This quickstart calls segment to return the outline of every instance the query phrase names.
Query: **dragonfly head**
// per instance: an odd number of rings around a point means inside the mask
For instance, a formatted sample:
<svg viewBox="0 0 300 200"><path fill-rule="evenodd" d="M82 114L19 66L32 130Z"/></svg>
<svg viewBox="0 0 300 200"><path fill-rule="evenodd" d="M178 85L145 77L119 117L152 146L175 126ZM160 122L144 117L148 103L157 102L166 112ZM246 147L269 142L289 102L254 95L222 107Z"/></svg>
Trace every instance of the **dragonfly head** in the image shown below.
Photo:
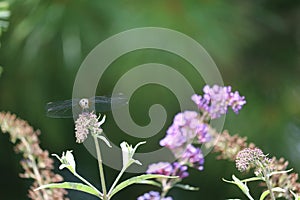
<svg viewBox="0 0 300 200"><path fill-rule="evenodd" d="M89 107L89 100L86 98L84 98L80 100L79 103L80 107L84 110L84 109L88 109Z"/></svg>

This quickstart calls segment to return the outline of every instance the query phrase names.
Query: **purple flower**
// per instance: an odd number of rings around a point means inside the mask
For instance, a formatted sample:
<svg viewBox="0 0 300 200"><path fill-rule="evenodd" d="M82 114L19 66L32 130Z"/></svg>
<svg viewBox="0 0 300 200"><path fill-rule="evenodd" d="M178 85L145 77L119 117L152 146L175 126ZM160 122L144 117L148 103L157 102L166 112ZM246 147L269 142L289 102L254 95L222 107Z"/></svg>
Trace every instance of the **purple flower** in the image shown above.
<svg viewBox="0 0 300 200"><path fill-rule="evenodd" d="M160 192L155 191L151 191L148 193L146 193L136 199L139 200L173 200L173 198L172 197L168 197L162 198L161 197L159 193Z"/></svg>
<svg viewBox="0 0 300 200"><path fill-rule="evenodd" d="M173 164L166 162L158 162L160 163L156 163L149 165L147 170L146 173L151 174L159 174L169 176L177 176L182 179L187 177L189 175L187 171L187 166L184 166L177 162L171 163Z"/></svg>
<svg viewBox="0 0 300 200"><path fill-rule="evenodd" d="M204 95L203 98L201 95L193 94L191 98L197 106L199 110L208 112L209 111L209 107L210 97L208 95Z"/></svg>
<svg viewBox="0 0 300 200"><path fill-rule="evenodd" d="M208 125L204 123L200 123L196 128L196 132L199 144L200 143L204 143L209 141L213 138L212 137L209 133L209 127Z"/></svg>
<svg viewBox="0 0 300 200"><path fill-rule="evenodd" d="M202 153L201 149L197 148L190 144L189 144L186 149L182 156L182 158L180 158L180 161L187 164L188 165L195 168L199 170L203 170L204 158L203 154Z"/></svg>
<svg viewBox="0 0 300 200"><path fill-rule="evenodd" d="M200 120L200 114L194 111L186 111L182 113L178 113L174 118L173 123L167 131L167 135L160 141L160 145L162 146L166 146L167 147L174 152L181 152L179 148L185 147L187 143L191 143L195 137L199 137L198 138L199 143L208 142L211 138L208 132L209 127ZM181 155L176 155L179 156Z"/></svg>
<svg viewBox="0 0 300 200"><path fill-rule="evenodd" d="M229 106L231 106L233 111L236 113L238 113L238 112L246 102L245 99L245 98L243 95L242 97L240 96L238 91L237 91L233 93L230 93Z"/></svg>
<svg viewBox="0 0 300 200"><path fill-rule="evenodd" d="M219 118L221 115L226 114L229 106L232 107L232 108L235 113L239 113L238 112L246 102L245 97L241 97L237 91L235 92L231 92L231 87L229 86L221 86L215 85L211 87L210 88L207 84L203 89L204 94L203 96L195 94L190 98L194 101L198 108L200 110L204 113L207 113L211 118L212 119Z"/></svg>
<svg viewBox="0 0 300 200"><path fill-rule="evenodd" d="M166 162L160 162L158 163L150 164L147 169L146 173L151 174L159 174L169 176L173 173L173 167L170 163Z"/></svg>
<svg viewBox="0 0 300 200"><path fill-rule="evenodd" d="M189 175L188 171L187 173L188 167L177 162L175 162L172 164L173 166L174 173L171 175L178 176L182 179L188 177Z"/></svg>
<svg viewBox="0 0 300 200"><path fill-rule="evenodd" d="M173 149L179 148L187 141L186 134L181 131L180 128L174 125L172 125L167 131L167 135L160 141L160 145L163 146L165 146L172 150Z"/></svg>

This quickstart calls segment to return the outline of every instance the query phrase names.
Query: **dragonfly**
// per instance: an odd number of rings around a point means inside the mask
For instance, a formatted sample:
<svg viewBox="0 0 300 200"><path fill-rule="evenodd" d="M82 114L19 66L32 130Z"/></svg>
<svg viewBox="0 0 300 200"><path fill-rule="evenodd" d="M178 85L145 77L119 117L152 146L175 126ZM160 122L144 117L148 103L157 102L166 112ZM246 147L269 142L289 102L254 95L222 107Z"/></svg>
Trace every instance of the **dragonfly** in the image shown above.
<svg viewBox="0 0 300 200"><path fill-rule="evenodd" d="M48 117L55 118L71 118L83 112L93 112L91 111L104 112L109 111L113 108L111 107L117 108L121 106L126 105L128 102L127 98L126 98L122 95L118 95L113 97L101 96L97 96L89 98L77 98L66 100L60 101L50 102L46 104L46 113Z"/></svg>

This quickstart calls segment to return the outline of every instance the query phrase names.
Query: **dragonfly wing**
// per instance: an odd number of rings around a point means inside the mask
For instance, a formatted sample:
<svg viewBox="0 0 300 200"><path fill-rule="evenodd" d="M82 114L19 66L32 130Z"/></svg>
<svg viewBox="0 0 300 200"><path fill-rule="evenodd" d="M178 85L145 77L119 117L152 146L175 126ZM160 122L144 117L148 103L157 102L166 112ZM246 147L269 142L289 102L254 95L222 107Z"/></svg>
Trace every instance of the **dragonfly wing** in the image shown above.
<svg viewBox="0 0 300 200"><path fill-rule="evenodd" d="M116 108L126 105L128 101L128 99L121 95L119 96L110 97L102 96L97 96L92 98L91 101L95 103L95 107L96 111L100 112L104 112L109 111L112 109L112 103L115 109Z"/></svg>
<svg viewBox="0 0 300 200"><path fill-rule="evenodd" d="M52 102L47 103L46 108L46 112L48 117L57 118L69 118L73 117L72 110L72 109L74 102L70 99L71 100L68 100ZM73 102L73 104L71 103Z"/></svg>

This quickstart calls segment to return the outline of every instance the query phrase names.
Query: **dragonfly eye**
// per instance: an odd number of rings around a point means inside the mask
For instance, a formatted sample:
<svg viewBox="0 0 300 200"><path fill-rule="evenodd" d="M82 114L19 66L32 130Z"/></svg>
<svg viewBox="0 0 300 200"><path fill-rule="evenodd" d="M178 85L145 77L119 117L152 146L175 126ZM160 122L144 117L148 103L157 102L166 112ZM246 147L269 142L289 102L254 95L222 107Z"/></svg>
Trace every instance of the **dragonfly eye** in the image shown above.
<svg viewBox="0 0 300 200"><path fill-rule="evenodd" d="M89 100L85 98L84 98L80 100L79 103L80 107L83 109L88 109L89 107Z"/></svg>

